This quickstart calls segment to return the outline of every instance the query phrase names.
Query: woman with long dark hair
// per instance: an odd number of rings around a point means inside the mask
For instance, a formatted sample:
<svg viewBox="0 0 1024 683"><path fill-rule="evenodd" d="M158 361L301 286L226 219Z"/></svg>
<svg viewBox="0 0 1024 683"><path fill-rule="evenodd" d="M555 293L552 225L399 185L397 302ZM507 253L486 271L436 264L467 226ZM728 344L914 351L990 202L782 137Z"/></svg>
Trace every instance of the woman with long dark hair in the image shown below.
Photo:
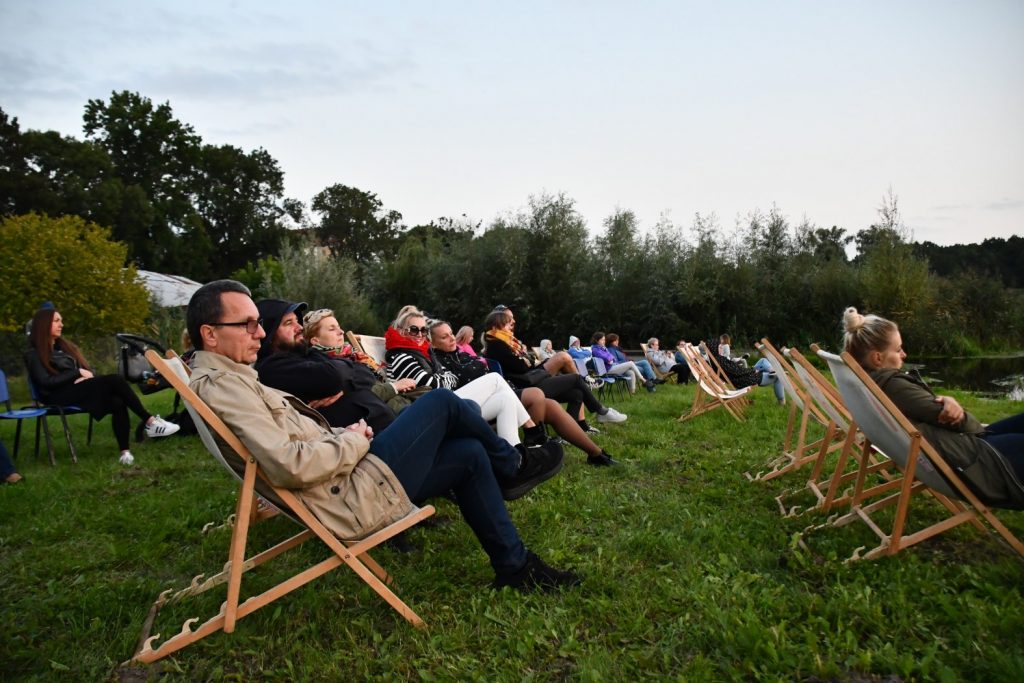
<svg viewBox="0 0 1024 683"><path fill-rule="evenodd" d="M25 355L29 376L43 402L64 406L75 405L89 412L93 419L99 420L106 415L111 414L114 434L120 450L120 463L127 466L134 464L134 458L129 449L130 424L128 414L129 409L144 421L146 435L150 437L168 436L177 432L180 427L149 413L127 381L118 375L95 375L77 346L62 336L63 320L59 312L51 308L39 309L32 320L29 338L29 348Z"/></svg>

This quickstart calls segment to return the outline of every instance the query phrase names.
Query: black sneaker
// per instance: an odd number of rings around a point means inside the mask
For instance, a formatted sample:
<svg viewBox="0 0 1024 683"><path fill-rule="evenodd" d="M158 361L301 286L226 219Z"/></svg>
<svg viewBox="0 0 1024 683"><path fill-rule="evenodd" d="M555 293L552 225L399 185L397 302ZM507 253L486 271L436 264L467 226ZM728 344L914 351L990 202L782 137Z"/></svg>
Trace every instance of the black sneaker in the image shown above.
<svg viewBox="0 0 1024 683"><path fill-rule="evenodd" d="M526 564L518 572L504 577L499 576L492 583L492 588L499 589L507 586L524 593L536 590L544 592L550 592L565 587L577 586L582 582L582 578L573 572L559 570L547 565L536 555L528 550Z"/></svg>
<svg viewBox="0 0 1024 683"><path fill-rule="evenodd" d="M516 475L499 482L504 500L511 501L520 498L541 483L551 478L561 470L563 464L564 452L561 445L548 441L544 445L532 447L525 447L521 444L516 446L522 457L519 469Z"/></svg>
<svg viewBox="0 0 1024 683"><path fill-rule="evenodd" d="M665 384L668 380L661 378L657 378L652 381L657 385Z"/></svg>
<svg viewBox="0 0 1024 683"><path fill-rule="evenodd" d="M588 465L599 467L616 466L620 463L615 460L603 450L598 455L588 455L587 460Z"/></svg>

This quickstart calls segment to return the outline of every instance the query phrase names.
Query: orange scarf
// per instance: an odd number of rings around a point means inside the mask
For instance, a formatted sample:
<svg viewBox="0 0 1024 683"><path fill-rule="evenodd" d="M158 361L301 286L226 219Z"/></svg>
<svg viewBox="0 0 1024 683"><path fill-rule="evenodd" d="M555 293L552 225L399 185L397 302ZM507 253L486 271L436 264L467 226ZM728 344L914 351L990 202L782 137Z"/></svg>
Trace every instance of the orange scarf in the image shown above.
<svg viewBox="0 0 1024 683"><path fill-rule="evenodd" d="M516 356L523 357L527 356L528 352L527 348L509 331L505 330L494 330L486 333L486 336L499 340L506 344L513 352Z"/></svg>

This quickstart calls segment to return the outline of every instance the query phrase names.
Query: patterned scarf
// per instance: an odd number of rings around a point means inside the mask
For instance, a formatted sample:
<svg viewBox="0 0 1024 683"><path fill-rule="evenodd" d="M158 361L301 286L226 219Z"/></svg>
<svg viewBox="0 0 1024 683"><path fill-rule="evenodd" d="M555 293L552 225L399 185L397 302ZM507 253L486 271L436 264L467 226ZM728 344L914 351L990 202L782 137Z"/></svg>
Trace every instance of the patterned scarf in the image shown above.
<svg viewBox="0 0 1024 683"><path fill-rule="evenodd" d="M360 363L365 365L375 372L381 369L379 364L372 358L366 354L361 352L355 351L351 345L347 342L341 346L330 347L312 343L311 347L322 352L332 358L344 359Z"/></svg>
<svg viewBox="0 0 1024 683"><path fill-rule="evenodd" d="M499 340L508 345L515 355L519 357L526 357L529 353L527 348L508 330L495 330L486 332L485 337Z"/></svg>

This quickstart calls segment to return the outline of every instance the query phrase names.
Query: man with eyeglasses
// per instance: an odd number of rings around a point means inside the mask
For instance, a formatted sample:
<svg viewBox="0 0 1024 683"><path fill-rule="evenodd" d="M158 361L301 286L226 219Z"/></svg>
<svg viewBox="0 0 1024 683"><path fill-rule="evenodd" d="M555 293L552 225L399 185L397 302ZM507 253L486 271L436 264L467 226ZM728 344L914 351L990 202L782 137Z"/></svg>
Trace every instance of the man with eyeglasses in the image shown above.
<svg viewBox="0 0 1024 683"><path fill-rule="evenodd" d="M407 515L411 500L425 500L453 490L459 509L488 556L496 575L493 588L510 587L523 591L549 590L580 584L581 578L572 572L554 569L526 549L506 509L495 472L484 445L488 438L496 438L487 423L466 403L447 390L434 390L418 400L377 437L364 421L334 430L321 415L293 396L261 384L252 364L256 361L265 332L259 322L260 314L246 287L233 280L217 280L197 289L187 308L187 327L196 349L190 386L247 446L273 484L290 489L342 540L361 539ZM512 461L503 475L506 482L521 475ZM540 482L523 479L522 487Z"/></svg>

